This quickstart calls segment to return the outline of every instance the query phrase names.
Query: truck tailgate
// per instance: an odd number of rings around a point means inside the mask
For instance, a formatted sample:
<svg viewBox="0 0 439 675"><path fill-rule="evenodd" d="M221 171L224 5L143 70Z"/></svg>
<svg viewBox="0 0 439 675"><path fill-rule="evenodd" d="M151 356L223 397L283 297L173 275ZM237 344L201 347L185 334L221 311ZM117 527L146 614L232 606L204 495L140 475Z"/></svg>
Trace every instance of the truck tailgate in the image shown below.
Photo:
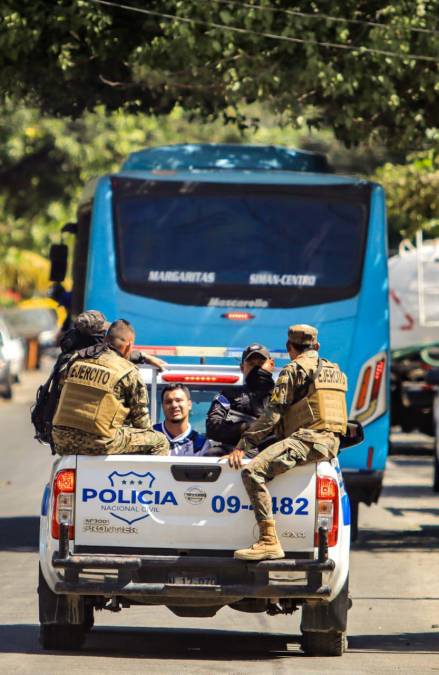
<svg viewBox="0 0 439 675"><path fill-rule="evenodd" d="M142 455L116 456L77 456L77 473L75 515L75 547L106 550L113 548L130 549L213 550L233 550L249 544L258 537L254 515L239 472L231 469L225 461L214 458L153 457ZM286 552L313 551L314 545L316 464L309 464L295 469L275 479L269 486L273 499L273 509L282 546Z"/></svg>

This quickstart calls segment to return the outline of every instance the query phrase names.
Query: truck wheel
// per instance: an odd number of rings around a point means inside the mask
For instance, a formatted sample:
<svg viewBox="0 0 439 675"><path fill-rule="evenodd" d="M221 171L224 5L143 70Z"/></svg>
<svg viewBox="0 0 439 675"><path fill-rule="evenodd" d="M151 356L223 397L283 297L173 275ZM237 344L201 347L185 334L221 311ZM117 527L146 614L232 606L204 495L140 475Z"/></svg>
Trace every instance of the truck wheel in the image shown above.
<svg viewBox="0 0 439 675"><path fill-rule="evenodd" d="M352 604L349 594L349 578L348 576L338 596L328 603L308 604L303 604L301 625L302 637L301 647L305 654L315 656L341 656L346 649L346 635L348 611Z"/></svg>
<svg viewBox="0 0 439 675"><path fill-rule="evenodd" d="M40 643L44 649L74 651L79 650L84 642L87 630L93 626L93 609L90 605L91 612L86 611L83 597L71 599L67 596L57 595L49 587L39 566L38 592L40 628ZM72 603L76 611L81 610L83 619L80 624L68 622Z"/></svg>
<svg viewBox="0 0 439 675"><path fill-rule="evenodd" d="M346 649L346 633L335 631L326 632L308 631L303 632L301 647L307 656L342 656Z"/></svg>
<svg viewBox="0 0 439 675"><path fill-rule="evenodd" d="M41 624L40 629L40 640L41 646L45 649L53 650L76 651L82 647L85 639L85 629L82 625Z"/></svg>

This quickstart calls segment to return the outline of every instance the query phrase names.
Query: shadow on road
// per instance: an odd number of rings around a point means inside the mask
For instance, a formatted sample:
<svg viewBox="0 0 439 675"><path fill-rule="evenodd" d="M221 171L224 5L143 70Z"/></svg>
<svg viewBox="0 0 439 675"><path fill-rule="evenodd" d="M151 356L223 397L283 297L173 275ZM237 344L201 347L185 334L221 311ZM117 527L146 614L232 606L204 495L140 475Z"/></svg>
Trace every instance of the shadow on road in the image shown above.
<svg viewBox="0 0 439 675"><path fill-rule="evenodd" d="M162 659L179 659L183 658L200 659L210 658L220 661L226 661L234 658L242 660L258 660L262 657L271 658L302 655L298 647L291 646L299 639L285 635L235 631L194 629L188 630L169 628L101 628L97 627L88 635L84 647L78 652L74 652L79 656L114 656L128 658L137 658L142 657ZM12 653L33 654L48 653L41 649L38 640L39 626L24 624L22 625L0 625L0 653Z"/></svg>
<svg viewBox="0 0 439 675"><path fill-rule="evenodd" d="M12 517L0 518L0 551L8 551L31 552L38 550L39 532L39 517L26 516L24 517Z"/></svg>
<svg viewBox="0 0 439 675"><path fill-rule="evenodd" d="M262 657L275 658L302 656L298 647L292 645L299 639L282 634L272 634L249 632L199 629L185 630L166 628L97 628L90 633L82 650L76 653L78 657L83 656L115 656L127 658L137 658L141 657L163 659L197 658L202 659L208 658L223 661L234 659L251 661L258 660ZM386 635L358 635L349 637L349 651L371 653L381 652L392 653L439 653L438 633L409 633ZM0 625L0 653L43 654L38 642L38 625Z"/></svg>
<svg viewBox="0 0 439 675"><path fill-rule="evenodd" d="M400 438L392 436L389 448L389 454L393 456L398 455L430 455L433 453L434 439L428 436L424 436L421 438L415 438L408 435L404 437Z"/></svg>
<svg viewBox="0 0 439 675"><path fill-rule="evenodd" d="M383 652L396 654L405 652L414 653L435 653L439 654L439 632L429 632L427 633L404 633L397 635L378 634L376 635L359 635L348 638L350 651L370 653L371 652Z"/></svg>
<svg viewBox="0 0 439 675"><path fill-rule="evenodd" d="M403 549L404 551L415 550L430 550L431 553L435 553L439 542L439 525L421 526L421 530L406 531L390 530L364 529L360 530L358 540L352 547L355 550L380 551L385 551L389 552Z"/></svg>

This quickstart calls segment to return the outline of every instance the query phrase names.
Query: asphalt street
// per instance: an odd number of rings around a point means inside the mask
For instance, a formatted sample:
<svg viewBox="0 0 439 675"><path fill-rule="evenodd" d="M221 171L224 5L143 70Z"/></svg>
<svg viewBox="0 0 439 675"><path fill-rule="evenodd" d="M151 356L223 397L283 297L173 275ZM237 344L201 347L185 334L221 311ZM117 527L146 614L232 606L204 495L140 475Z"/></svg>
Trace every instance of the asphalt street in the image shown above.
<svg viewBox="0 0 439 675"><path fill-rule="evenodd" d="M3 601L0 605L0 673L74 674L129 673L358 673L439 673L439 498L431 491L432 475L431 440L421 436L394 435L393 453L388 461L383 495L378 505L360 508L360 538L352 548L350 582L353 605L348 620L349 649L342 658L313 658L303 656L296 641L299 635L299 615L271 617L264 614L245 614L224 608L212 619L180 619L164 608L132 608L117 614L102 612L96 615L96 625L80 653L43 652L38 642L37 574L38 564L38 517L43 486L49 475L51 463L50 451L33 440L28 411L36 388L42 377L39 372L27 373L12 402L0 401L0 567Z"/></svg>

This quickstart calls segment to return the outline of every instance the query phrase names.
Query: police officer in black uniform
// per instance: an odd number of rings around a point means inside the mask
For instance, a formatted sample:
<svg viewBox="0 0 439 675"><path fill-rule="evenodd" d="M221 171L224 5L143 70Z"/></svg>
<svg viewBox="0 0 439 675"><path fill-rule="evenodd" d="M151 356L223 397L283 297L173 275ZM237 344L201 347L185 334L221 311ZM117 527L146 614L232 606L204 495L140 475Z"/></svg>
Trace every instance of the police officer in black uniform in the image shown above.
<svg viewBox="0 0 439 675"><path fill-rule="evenodd" d="M265 346L254 342L243 351L240 366L243 373L245 382L243 386L231 387L217 395L213 401L208 413L206 424L206 434L208 438L221 444L227 448L236 446L243 433L260 414L270 398L274 385L272 374L274 367L274 362ZM264 447L273 441L266 439Z"/></svg>

